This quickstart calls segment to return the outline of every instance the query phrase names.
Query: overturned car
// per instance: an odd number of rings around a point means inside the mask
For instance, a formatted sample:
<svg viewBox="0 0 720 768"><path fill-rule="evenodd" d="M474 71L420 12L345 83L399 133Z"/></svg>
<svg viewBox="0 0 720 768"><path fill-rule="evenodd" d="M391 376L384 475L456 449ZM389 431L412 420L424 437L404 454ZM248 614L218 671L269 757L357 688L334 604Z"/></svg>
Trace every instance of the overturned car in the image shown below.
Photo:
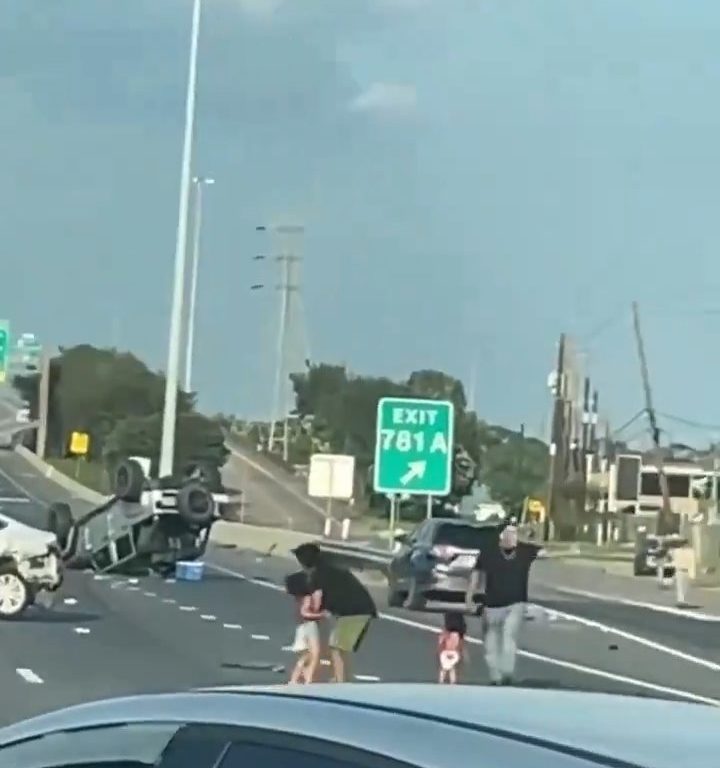
<svg viewBox="0 0 720 768"><path fill-rule="evenodd" d="M33 528L0 513L0 620L8 620L20 617L42 592L55 592L62 584L62 567L56 536L49 532Z"/></svg>
<svg viewBox="0 0 720 768"><path fill-rule="evenodd" d="M57 502L49 506L48 529L56 535L63 561L68 568L89 568L99 573L118 571L131 572L153 571L165 575L172 573L177 562L197 559L205 553L211 529L215 521L226 516L226 508L230 508L230 498L223 488L218 469L212 466L190 465L180 478L148 479L139 460L129 459L119 465L115 474L114 495L103 504L74 520L69 504Z"/></svg>

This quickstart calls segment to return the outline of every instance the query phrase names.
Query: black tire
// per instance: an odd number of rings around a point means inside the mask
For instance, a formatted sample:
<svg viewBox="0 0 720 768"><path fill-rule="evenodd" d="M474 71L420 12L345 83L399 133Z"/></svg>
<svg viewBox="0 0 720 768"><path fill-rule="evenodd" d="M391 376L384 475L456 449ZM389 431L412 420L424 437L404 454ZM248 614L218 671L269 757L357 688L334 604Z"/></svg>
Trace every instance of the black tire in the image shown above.
<svg viewBox="0 0 720 768"><path fill-rule="evenodd" d="M31 603L33 598L28 584L17 571L13 562L0 563L0 620L13 620L19 618Z"/></svg>
<svg viewBox="0 0 720 768"><path fill-rule="evenodd" d="M177 495L177 508L180 516L188 526L194 529L199 529L209 526L214 517L215 504L212 494L203 484L197 481L191 481L180 488Z"/></svg>
<svg viewBox="0 0 720 768"><path fill-rule="evenodd" d="M51 504L48 510L48 531L54 533L56 537L61 551L65 550L67 546L69 537L73 526L73 520L70 505L59 501Z"/></svg>
<svg viewBox="0 0 720 768"><path fill-rule="evenodd" d="M127 459L118 466L115 472L114 492L116 497L124 501L136 503L140 501L142 493L145 487L146 480L142 466L136 461L131 459Z"/></svg>
<svg viewBox="0 0 720 768"><path fill-rule="evenodd" d="M389 607L397 608L402 607L404 600L404 594L397 590L397 586L391 579L388 583L387 599L387 603Z"/></svg>
<svg viewBox="0 0 720 768"><path fill-rule="evenodd" d="M183 482L197 481L201 483L212 492L219 493L223 491L223 484L220 471L217 466L208 463L200 462L192 462L187 464L183 472Z"/></svg>

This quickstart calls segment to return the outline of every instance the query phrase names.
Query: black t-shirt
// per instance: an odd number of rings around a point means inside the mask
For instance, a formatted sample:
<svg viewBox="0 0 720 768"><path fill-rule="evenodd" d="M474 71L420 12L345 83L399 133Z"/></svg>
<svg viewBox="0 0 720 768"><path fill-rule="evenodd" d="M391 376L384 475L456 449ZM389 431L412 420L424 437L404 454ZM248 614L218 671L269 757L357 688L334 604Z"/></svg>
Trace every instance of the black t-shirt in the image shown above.
<svg viewBox="0 0 720 768"><path fill-rule="evenodd" d="M311 580L314 586L322 590L323 598L322 608L335 616L377 616L377 610L374 602L368 591L358 579L348 570L327 565L323 565L318 567Z"/></svg>
<svg viewBox="0 0 720 768"><path fill-rule="evenodd" d="M509 554L498 547L493 547L479 553L474 568L485 573L486 583L484 604L488 607L506 607L514 604L528 601L528 586L530 569L540 548L533 545L519 542L513 553Z"/></svg>

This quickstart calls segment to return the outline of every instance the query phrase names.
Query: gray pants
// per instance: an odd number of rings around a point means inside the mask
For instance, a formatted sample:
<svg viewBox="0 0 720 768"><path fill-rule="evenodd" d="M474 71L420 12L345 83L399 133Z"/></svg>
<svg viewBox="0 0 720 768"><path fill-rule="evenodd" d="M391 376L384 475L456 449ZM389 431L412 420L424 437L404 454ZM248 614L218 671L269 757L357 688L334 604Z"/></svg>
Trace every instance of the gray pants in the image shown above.
<svg viewBox="0 0 720 768"><path fill-rule="evenodd" d="M491 682L498 683L512 678L515 670L518 636L524 619L525 609L525 603L517 603L506 607L485 607L483 613L483 620L485 656Z"/></svg>

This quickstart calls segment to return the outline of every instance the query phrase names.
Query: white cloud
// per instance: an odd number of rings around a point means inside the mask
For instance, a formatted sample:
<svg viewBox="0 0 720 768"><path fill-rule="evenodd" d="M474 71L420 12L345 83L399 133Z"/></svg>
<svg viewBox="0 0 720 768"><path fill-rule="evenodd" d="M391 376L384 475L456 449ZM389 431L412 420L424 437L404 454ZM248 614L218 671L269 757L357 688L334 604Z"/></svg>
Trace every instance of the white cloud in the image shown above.
<svg viewBox="0 0 720 768"><path fill-rule="evenodd" d="M372 84L362 92L350 103L351 111L381 114L403 115L414 111L417 104L417 95L415 87L411 85L381 82L377 82Z"/></svg>

